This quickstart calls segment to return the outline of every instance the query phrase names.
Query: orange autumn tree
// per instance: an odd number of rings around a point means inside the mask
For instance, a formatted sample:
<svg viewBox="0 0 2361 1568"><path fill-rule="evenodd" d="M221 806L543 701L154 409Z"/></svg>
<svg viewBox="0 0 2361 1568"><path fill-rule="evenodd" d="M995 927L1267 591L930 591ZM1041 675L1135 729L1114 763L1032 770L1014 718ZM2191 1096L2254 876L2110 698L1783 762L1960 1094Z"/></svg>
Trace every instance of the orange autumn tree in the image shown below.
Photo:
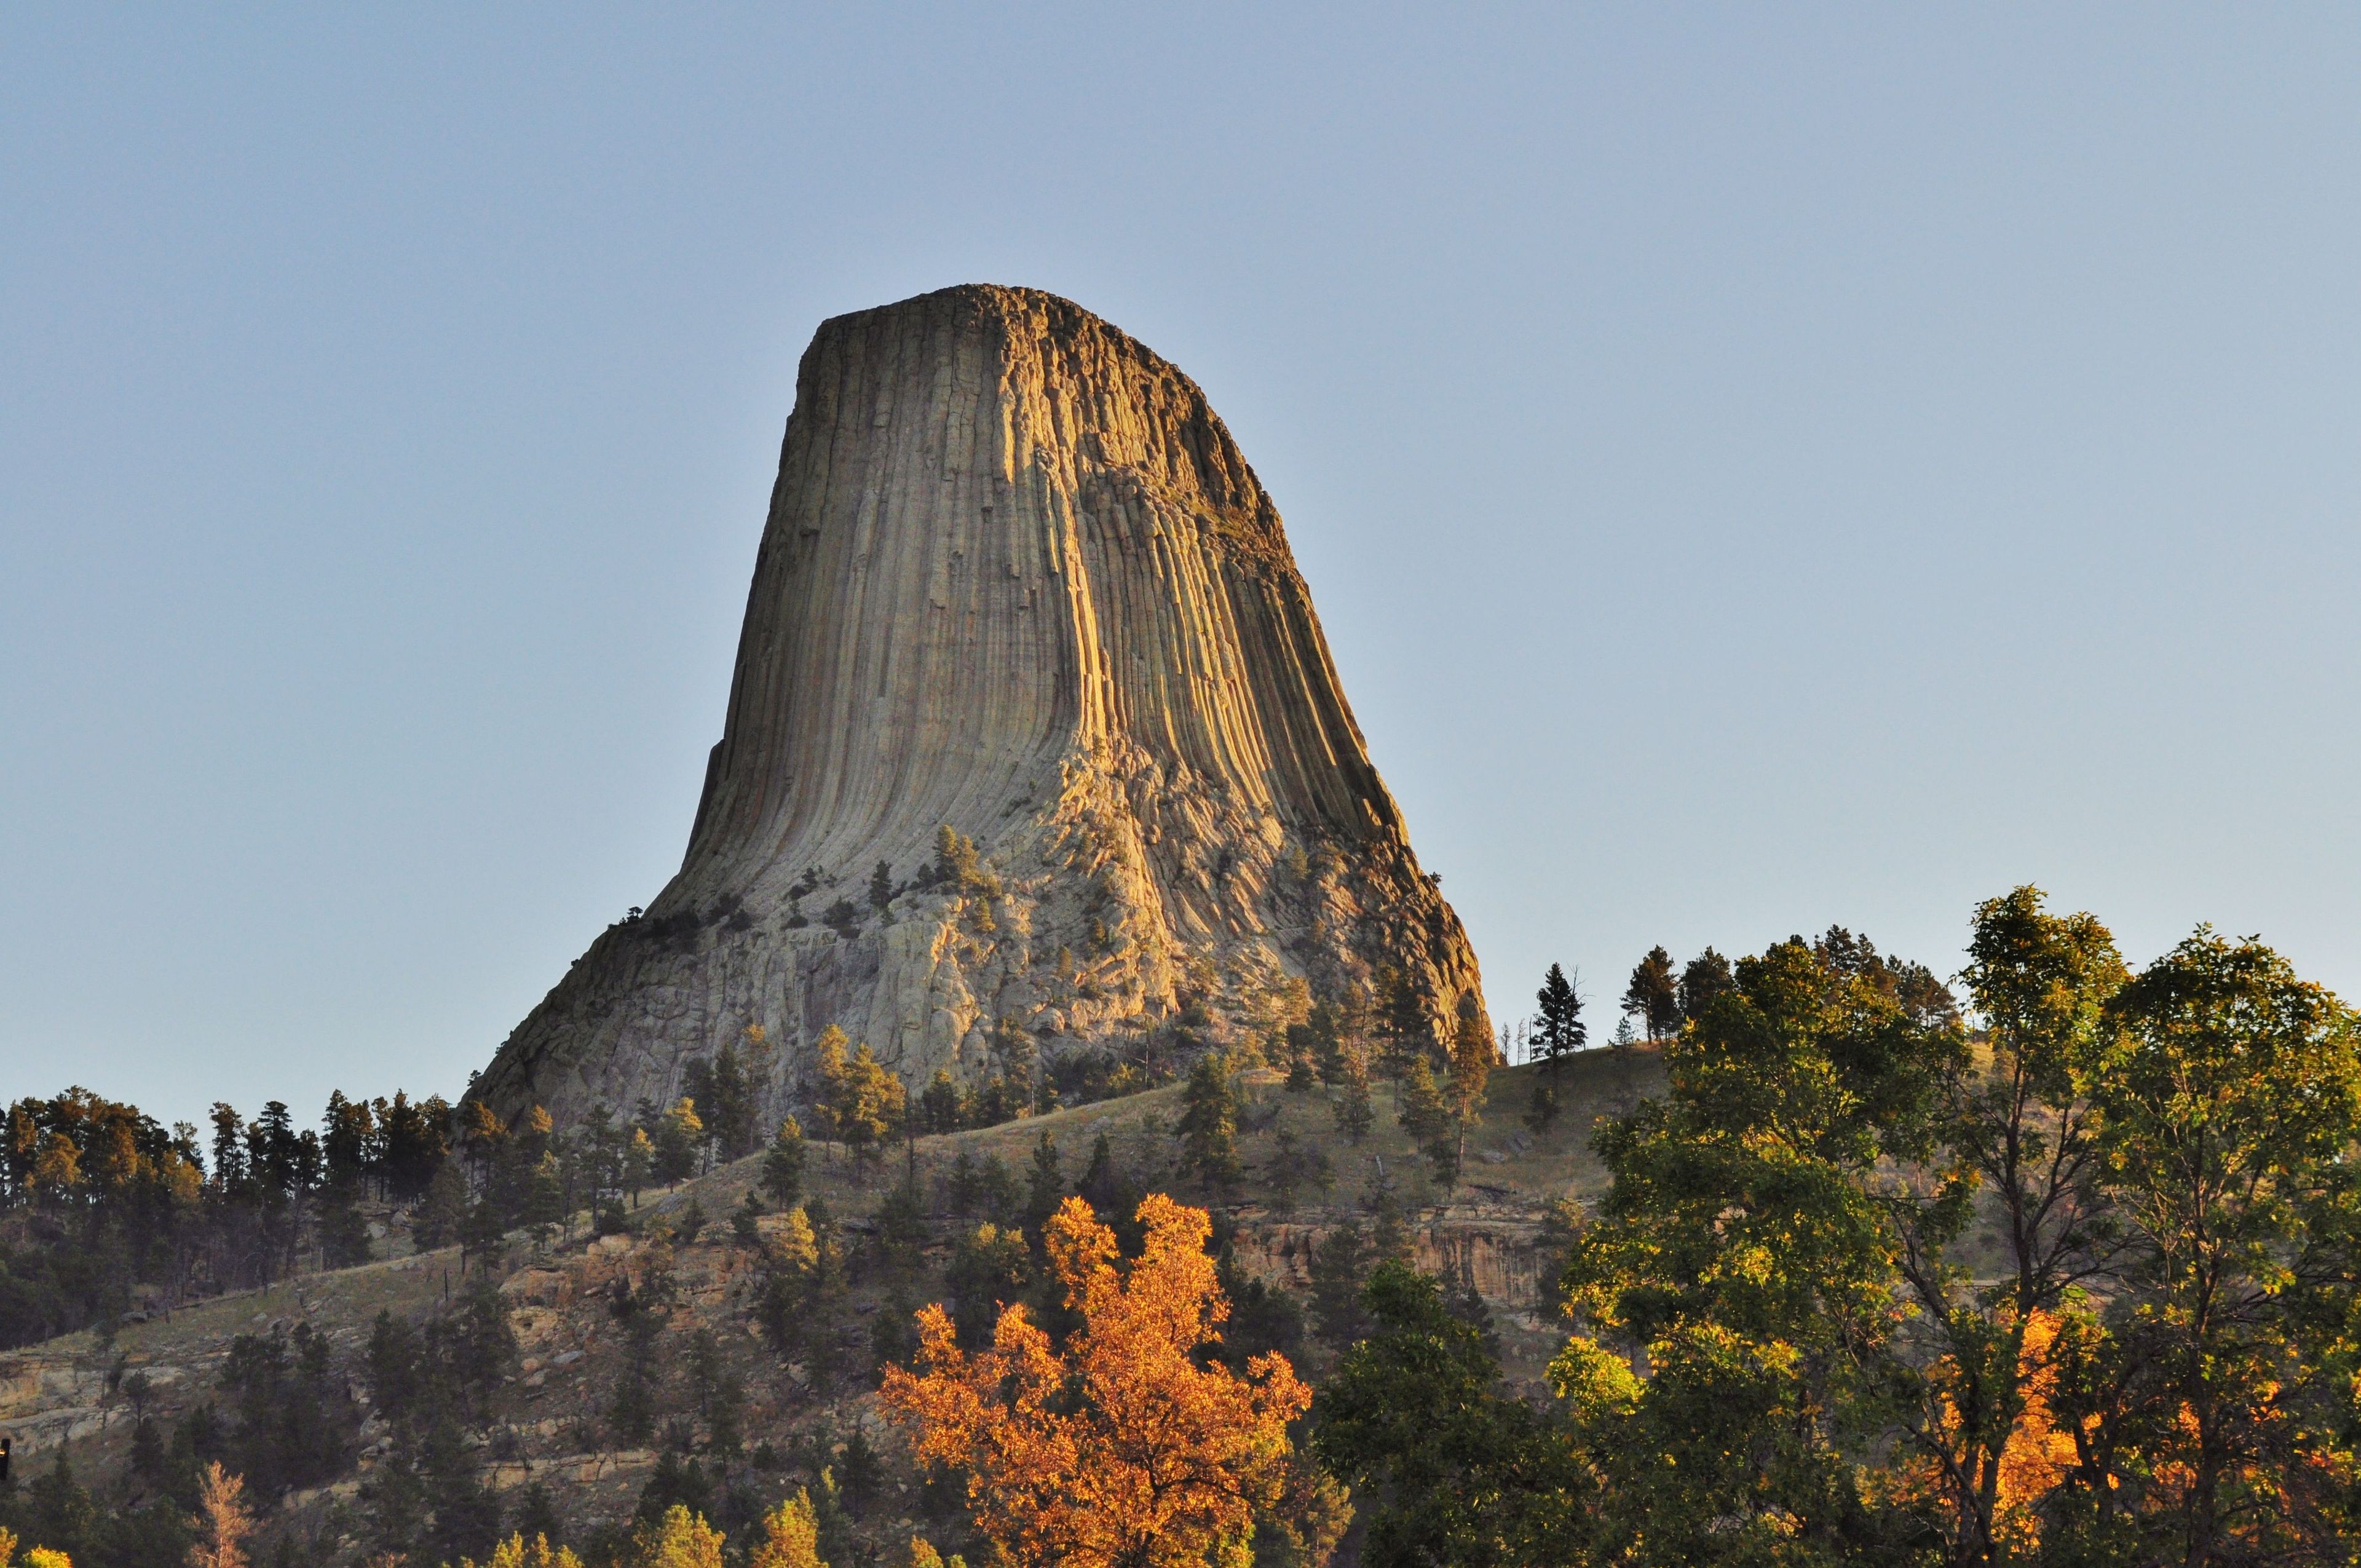
<svg viewBox="0 0 2361 1568"><path fill-rule="evenodd" d="M1211 1230L1206 1213L1155 1193L1138 1206L1147 1241L1140 1258L1123 1267L1114 1235L1082 1199L1070 1197L1044 1229L1046 1249L1069 1306L1082 1321L1060 1352L1019 1305L1003 1310L990 1349L965 1353L939 1304L921 1310L919 1372L889 1365L880 1395L891 1419L912 1433L917 1458L965 1470L977 1529L1016 1563L1078 1568L1167 1568L1247 1562L1252 1510L1277 1498L1290 1448L1285 1428L1312 1398L1283 1355L1257 1355L1242 1378L1220 1365L1200 1365L1192 1353L1217 1339L1229 1310L1204 1247Z"/></svg>

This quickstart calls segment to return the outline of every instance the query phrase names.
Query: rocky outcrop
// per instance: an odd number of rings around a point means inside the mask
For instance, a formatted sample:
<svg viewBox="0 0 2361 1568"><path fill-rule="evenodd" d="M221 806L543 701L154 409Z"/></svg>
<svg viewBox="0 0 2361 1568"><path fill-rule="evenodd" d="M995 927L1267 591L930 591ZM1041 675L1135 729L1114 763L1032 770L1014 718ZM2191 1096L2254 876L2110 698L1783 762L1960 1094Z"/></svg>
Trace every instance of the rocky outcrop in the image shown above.
<svg viewBox="0 0 2361 1568"><path fill-rule="evenodd" d="M1232 1035L1284 1017L1311 993L1366 989L1381 965L1402 970L1439 1024L1481 1003L1477 964L1458 920L1412 856L1400 812L1367 755L1273 504L1193 381L1127 335L1068 302L1032 291L970 285L826 322L805 356L748 606L722 740L714 748L683 868L641 916L609 928L511 1035L473 1092L505 1112L540 1102L559 1115L675 1095L687 1066L759 1023L777 1048L764 1065L772 1111L795 1099L812 1036L833 1022L917 1083L939 1066L973 1080L1013 1041L1131 1051Z"/></svg>

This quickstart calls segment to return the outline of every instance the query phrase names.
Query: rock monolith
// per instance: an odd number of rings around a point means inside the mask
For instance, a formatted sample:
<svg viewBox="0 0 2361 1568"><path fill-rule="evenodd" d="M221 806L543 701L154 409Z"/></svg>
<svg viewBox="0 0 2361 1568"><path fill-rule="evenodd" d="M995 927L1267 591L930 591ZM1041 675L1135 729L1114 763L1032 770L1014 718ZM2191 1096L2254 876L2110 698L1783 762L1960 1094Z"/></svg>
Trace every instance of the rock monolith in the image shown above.
<svg viewBox="0 0 2361 1568"><path fill-rule="evenodd" d="M1366 997L1381 970L1396 970L1441 1031L1482 1006L1477 962L1458 919L1412 855L1400 813L1368 758L1272 502L1194 382L1136 340L1067 301L1031 290L965 285L825 322L803 358L728 701L681 870L639 916L610 926L511 1036L472 1092L504 1113L539 1102L563 1122L599 1102L620 1112L676 1097L691 1065L761 1025L760 1094L773 1119L808 1091L812 1039L834 1023L918 1089L938 1068L974 1084L1022 1056L1101 1051L1133 1061L1268 1033L1313 996Z"/></svg>

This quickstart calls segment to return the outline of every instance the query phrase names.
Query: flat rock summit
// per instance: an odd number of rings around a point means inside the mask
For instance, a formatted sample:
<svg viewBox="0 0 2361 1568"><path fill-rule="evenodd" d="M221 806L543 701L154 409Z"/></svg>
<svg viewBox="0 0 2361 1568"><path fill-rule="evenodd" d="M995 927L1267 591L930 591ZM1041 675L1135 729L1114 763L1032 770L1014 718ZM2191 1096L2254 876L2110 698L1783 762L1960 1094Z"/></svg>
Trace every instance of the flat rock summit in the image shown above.
<svg viewBox="0 0 2361 1568"><path fill-rule="evenodd" d="M1481 1003L1477 965L1459 921L1413 856L1400 811L1369 760L1272 502L1194 382L1123 332L1065 300L1027 289L964 285L825 322L805 355L749 598L727 712L680 870L641 916L609 927L510 1036L471 1093L505 1113L538 1102L562 1118L676 1096L689 1065L762 1025L764 1109L778 1114L807 1091L813 1037L833 1023L919 1087L937 1068L978 1082L1012 1051L1142 1053L1238 1038L1319 996L1366 994L1382 967L1399 970L1440 1028Z"/></svg>

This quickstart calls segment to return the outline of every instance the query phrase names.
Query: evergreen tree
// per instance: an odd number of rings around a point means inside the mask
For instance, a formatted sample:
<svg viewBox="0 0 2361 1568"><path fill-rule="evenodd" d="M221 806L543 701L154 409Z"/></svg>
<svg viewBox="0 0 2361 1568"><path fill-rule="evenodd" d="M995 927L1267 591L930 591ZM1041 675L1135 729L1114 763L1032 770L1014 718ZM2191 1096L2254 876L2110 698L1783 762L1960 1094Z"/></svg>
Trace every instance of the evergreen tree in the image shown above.
<svg viewBox="0 0 2361 1568"><path fill-rule="evenodd" d="M840 1046L823 1036L819 1116L844 1146L856 1167L875 1160L884 1144L900 1132L906 1113L906 1090L899 1077L883 1067L864 1042L846 1060ZM839 1042L844 1037L831 1026Z"/></svg>
<svg viewBox="0 0 2361 1568"><path fill-rule="evenodd" d="M1539 1130L1549 1125L1558 1113L1564 1061L1586 1047L1587 1029L1581 1017L1582 1004L1576 983L1558 963L1552 963L1536 997L1538 1008L1532 1046L1541 1063L1527 1119Z"/></svg>
<svg viewBox="0 0 2361 1568"><path fill-rule="evenodd" d="M1184 1092L1184 1113L1174 1129L1183 1143L1182 1168L1205 1187L1225 1190L1235 1186L1242 1174L1235 1146L1236 1102L1230 1084L1227 1059L1218 1052L1202 1054L1193 1067Z"/></svg>
<svg viewBox="0 0 2361 1568"><path fill-rule="evenodd" d="M1316 1336L1333 1349L1343 1350L1366 1335L1368 1322L1361 1294L1371 1259L1367 1239L1358 1224L1348 1220L1314 1243L1309 1262L1310 1313Z"/></svg>
<svg viewBox="0 0 2361 1568"><path fill-rule="evenodd" d="M920 1098L917 1117L918 1124L925 1133L939 1135L958 1130L961 1118L960 1091L955 1081L947 1070L938 1068L933 1073Z"/></svg>
<svg viewBox="0 0 2361 1568"><path fill-rule="evenodd" d="M653 1175L656 1160L655 1146L643 1127L633 1126L622 1148L620 1179L630 1196L632 1207L637 1209L642 1190Z"/></svg>
<svg viewBox="0 0 2361 1568"><path fill-rule="evenodd" d="M1365 1141L1375 1124L1375 1112L1369 1074L1364 1053L1356 1047L1342 1052L1341 1090L1334 1108L1338 1129L1355 1145Z"/></svg>
<svg viewBox="0 0 2361 1568"><path fill-rule="evenodd" d="M1400 1086L1398 1123L1421 1148L1433 1168L1439 1183L1447 1187L1456 1175L1458 1142L1449 1109L1423 1056L1410 1061Z"/></svg>
<svg viewBox="0 0 2361 1568"><path fill-rule="evenodd" d="M462 1248L461 1265L463 1275L470 1261L489 1258L500 1251L508 1228L504 1218L489 1199L478 1199L467 1211L460 1224L457 1238Z"/></svg>
<svg viewBox="0 0 2361 1568"><path fill-rule="evenodd" d="M802 1197L807 1152L800 1124L792 1115L782 1122L763 1162L761 1186L782 1211L795 1206Z"/></svg>
<svg viewBox="0 0 2361 1568"><path fill-rule="evenodd" d="M370 1152L378 1138L368 1103L348 1101L340 1091L331 1092L324 1116L322 1146L326 1185L334 1191L357 1194L368 1174Z"/></svg>
<svg viewBox="0 0 2361 1568"><path fill-rule="evenodd" d="M537 1244L544 1247L556 1227L568 1219L557 1160L554 1153L545 1151L533 1171L522 1216L522 1221L532 1231Z"/></svg>
<svg viewBox="0 0 2361 1568"><path fill-rule="evenodd" d="M437 1096L414 1105L399 1091L390 1102L376 1102L375 1117L379 1132L379 1161L386 1195L396 1202L420 1199L449 1157L450 1107Z"/></svg>
<svg viewBox="0 0 2361 1568"><path fill-rule="evenodd" d="M705 1127L693 1101L684 1096L664 1113L658 1124L653 1140L654 1150L653 1177L672 1187L696 1174L698 1146Z"/></svg>
<svg viewBox="0 0 2361 1568"><path fill-rule="evenodd" d="M1389 964L1378 970L1377 991L1383 1049L1382 1065L1387 1076L1400 1083L1412 1059L1431 1060L1434 1046L1434 1025L1426 1000L1411 978Z"/></svg>
<svg viewBox="0 0 2361 1568"><path fill-rule="evenodd" d="M1455 1174L1465 1163L1466 1132L1479 1123L1490 1073L1498 1050L1471 995L1461 996L1451 1053L1451 1077L1447 1098L1454 1144L1452 1168Z"/></svg>
<svg viewBox="0 0 2361 1568"><path fill-rule="evenodd" d="M697 1106L701 1124L699 1134L711 1159L735 1160L753 1152L757 1143L755 1088L736 1043L725 1042L710 1061L691 1061L684 1074L682 1093ZM743 1031L750 1051L767 1055L764 1030L757 1024Z"/></svg>
<svg viewBox="0 0 2361 1568"><path fill-rule="evenodd" d="M1266 1178L1271 1189L1273 1210L1282 1214L1292 1212L1299 1189L1307 1184L1318 1187L1323 1193L1334 1182L1334 1172L1327 1155L1315 1145L1305 1145L1283 1124L1274 1134L1275 1151L1266 1168Z"/></svg>
<svg viewBox="0 0 2361 1568"><path fill-rule="evenodd" d="M812 1107L814 1124L824 1145L842 1142L845 1137L842 1117L852 1098L848 1048L851 1043L841 1028L831 1023L824 1027L814 1044L815 1090Z"/></svg>
<svg viewBox="0 0 2361 1568"><path fill-rule="evenodd" d="M1670 954L1660 944L1650 950L1633 970L1622 1001L1622 1012L1636 1022L1650 1041L1664 1038L1676 1029L1680 1019L1678 988Z"/></svg>
<svg viewBox="0 0 2361 1568"><path fill-rule="evenodd" d="M214 1131L211 1156L212 1179L216 1191L232 1198L243 1196L247 1188L245 1126L239 1114L226 1102L216 1102L212 1106L210 1118Z"/></svg>
<svg viewBox="0 0 2361 1568"><path fill-rule="evenodd" d="M894 883L890 866L886 861L880 860L874 867L869 884L868 896L873 908L882 915L887 912L895 894Z"/></svg>
<svg viewBox="0 0 2361 1568"><path fill-rule="evenodd" d="M1027 1184L1025 1220L1027 1229L1038 1234L1039 1228L1057 1210L1066 1192L1057 1146L1050 1134L1045 1131L1040 1135L1032 1157Z"/></svg>
<svg viewBox="0 0 2361 1568"><path fill-rule="evenodd" d="M367 1263L370 1256L370 1239L367 1219L358 1209L357 1194L343 1189L332 1189L324 1204L319 1222L319 1240L325 1266L340 1268Z"/></svg>
<svg viewBox="0 0 2361 1568"><path fill-rule="evenodd" d="M1322 1083L1333 1087L1342 1086L1345 1078L1345 1032L1342 1009L1333 1002L1323 1000L1312 1003L1304 1028Z"/></svg>

